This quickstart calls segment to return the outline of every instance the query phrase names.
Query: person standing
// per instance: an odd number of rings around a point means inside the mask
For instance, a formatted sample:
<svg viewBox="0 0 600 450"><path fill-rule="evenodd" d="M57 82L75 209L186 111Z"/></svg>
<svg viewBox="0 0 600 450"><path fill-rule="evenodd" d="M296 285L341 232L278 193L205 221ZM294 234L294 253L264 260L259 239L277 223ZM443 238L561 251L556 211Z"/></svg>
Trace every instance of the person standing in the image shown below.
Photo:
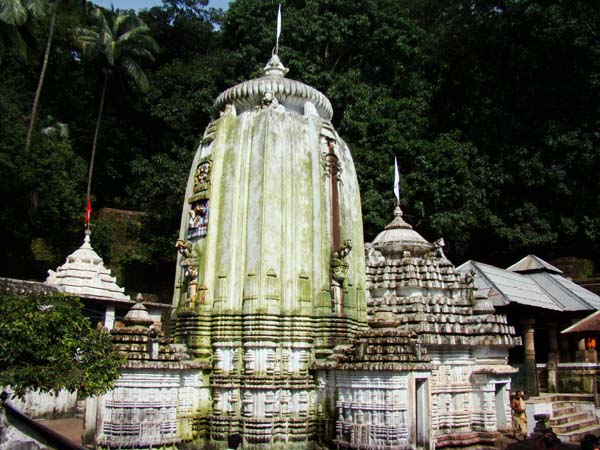
<svg viewBox="0 0 600 450"><path fill-rule="evenodd" d="M525 408L524 395L523 391L517 391L511 402L512 418L513 436L516 440L520 438L525 439L527 436L527 418Z"/></svg>

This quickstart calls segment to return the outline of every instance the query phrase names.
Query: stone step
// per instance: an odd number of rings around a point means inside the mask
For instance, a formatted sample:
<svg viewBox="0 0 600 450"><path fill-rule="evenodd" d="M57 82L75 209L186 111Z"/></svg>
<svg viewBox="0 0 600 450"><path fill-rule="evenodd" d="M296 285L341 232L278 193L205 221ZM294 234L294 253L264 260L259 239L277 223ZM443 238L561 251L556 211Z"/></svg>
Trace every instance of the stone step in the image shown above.
<svg viewBox="0 0 600 450"><path fill-rule="evenodd" d="M583 429L596 427L600 428L600 424L596 418L588 418L576 421L552 427L556 434L564 434Z"/></svg>
<svg viewBox="0 0 600 450"><path fill-rule="evenodd" d="M558 416L554 416L550 419L550 423L552 427L559 426L564 424L569 423L580 421L589 418L595 418L590 412L582 411L577 411L569 414L562 414Z"/></svg>
<svg viewBox="0 0 600 450"><path fill-rule="evenodd" d="M561 433L555 432L559 438L564 443L578 443L582 440L585 435L590 434L600 437L600 425L597 425L565 433Z"/></svg>
<svg viewBox="0 0 600 450"><path fill-rule="evenodd" d="M591 402L576 400L562 400L558 401L554 401L552 402L554 407L558 408L577 407L584 406L590 403Z"/></svg>
<svg viewBox="0 0 600 450"><path fill-rule="evenodd" d="M569 406L557 407L553 405L553 411L552 418L560 418L562 417L571 415L578 412L577 408L573 406Z"/></svg>

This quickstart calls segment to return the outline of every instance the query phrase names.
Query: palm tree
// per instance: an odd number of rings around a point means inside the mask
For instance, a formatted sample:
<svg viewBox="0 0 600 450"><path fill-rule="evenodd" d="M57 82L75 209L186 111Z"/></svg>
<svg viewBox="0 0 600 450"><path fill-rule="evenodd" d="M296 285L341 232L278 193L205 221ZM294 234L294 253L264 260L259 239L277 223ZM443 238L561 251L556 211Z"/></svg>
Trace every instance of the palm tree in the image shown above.
<svg viewBox="0 0 600 450"><path fill-rule="evenodd" d="M38 106L47 67L54 33L57 14L60 4L60 0L55 0L55 3L49 5L51 11L49 31L44 52L43 60L39 78L34 97L29 125L25 144L23 170L26 171L29 158L34 126L37 115Z"/></svg>
<svg viewBox="0 0 600 450"><path fill-rule="evenodd" d="M143 58L154 62L154 53L158 52L158 44L149 34L149 29L141 19L132 13L115 15L114 13L107 18L98 7L92 14L98 24L90 28L80 29L78 35L78 41L82 48L84 56L95 57L101 57L105 59L104 78L97 121L95 129L89 168L87 190L87 199L90 200L91 184L97 143L104 105L106 91L110 76L118 70L123 70L143 92L148 89L148 79L136 59Z"/></svg>
<svg viewBox="0 0 600 450"><path fill-rule="evenodd" d="M24 32L30 32L29 27L31 23L31 19L43 16L45 12L45 0L3 0L0 3L0 63L1 63L8 47L12 47L16 50L18 55L25 59L27 52L27 46L23 37Z"/></svg>
<svg viewBox="0 0 600 450"><path fill-rule="evenodd" d="M26 56L27 48L22 36L23 32L30 31L31 18L40 18L50 9L50 17L49 30L46 42L40 74L33 102L25 145L23 163L23 173L27 167L29 158L34 127L42 89L48 64L51 47L55 29L56 19L61 0L56 0L52 2L48 0L2 0L0 11L0 52L0 63L5 51L5 42L10 42L22 57Z"/></svg>

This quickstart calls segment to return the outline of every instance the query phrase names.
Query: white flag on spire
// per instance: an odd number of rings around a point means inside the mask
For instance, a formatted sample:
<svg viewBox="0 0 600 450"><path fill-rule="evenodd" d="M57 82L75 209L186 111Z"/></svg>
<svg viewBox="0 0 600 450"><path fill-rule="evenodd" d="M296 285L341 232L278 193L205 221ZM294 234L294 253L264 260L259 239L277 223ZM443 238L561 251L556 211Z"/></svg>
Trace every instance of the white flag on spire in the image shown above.
<svg viewBox="0 0 600 450"><path fill-rule="evenodd" d="M400 205L400 178L399 169L397 161L397 159L395 156L395 162L394 183L394 193L397 199L397 205Z"/></svg>
<svg viewBox="0 0 600 450"><path fill-rule="evenodd" d="M276 47L278 50L278 45L279 39L281 32L281 4L279 4L278 11L277 19L276 38Z"/></svg>

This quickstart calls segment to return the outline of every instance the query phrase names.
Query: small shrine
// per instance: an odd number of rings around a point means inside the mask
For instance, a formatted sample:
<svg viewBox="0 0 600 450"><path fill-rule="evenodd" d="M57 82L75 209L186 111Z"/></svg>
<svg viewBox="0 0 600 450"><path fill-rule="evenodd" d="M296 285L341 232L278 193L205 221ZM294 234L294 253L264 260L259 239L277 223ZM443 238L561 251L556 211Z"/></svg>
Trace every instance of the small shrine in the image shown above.
<svg viewBox="0 0 600 450"><path fill-rule="evenodd" d="M337 443L341 448L364 449L401 449L458 447L472 445L491 445L497 437L497 430L508 429L510 420L509 399L510 377L516 370L507 364L508 349L520 343L520 339L514 337L514 328L507 325L506 317L496 314L489 298L476 296L472 278L462 276L442 252L443 239L431 245L404 220L401 209L396 207L393 221L369 244L365 244L368 294L367 303L368 329L359 333L350 345L338 347L336 352L322 368L326 370L328 380L334 380L337 397Z"/></svg>
<svg viewBox="0 0 600 450"><path fill-rule="evenodd" d="M48 276L44 284L70 296L79 297L86 307L86 314L100 325L109 330L113 329L116 321L120 321L135 302L125 292L124 288L119 286L115 277L111 276L111 271L104 264L103 260L92 247L90 229L86 230L83 244L71 254L67 256L65 263L57 268L56 271L48 270ZM170 308L169 304L151 303L146 302L146 306L150 307L150 315L155 323L161 323L163 316L169 316Z"/></svg>

